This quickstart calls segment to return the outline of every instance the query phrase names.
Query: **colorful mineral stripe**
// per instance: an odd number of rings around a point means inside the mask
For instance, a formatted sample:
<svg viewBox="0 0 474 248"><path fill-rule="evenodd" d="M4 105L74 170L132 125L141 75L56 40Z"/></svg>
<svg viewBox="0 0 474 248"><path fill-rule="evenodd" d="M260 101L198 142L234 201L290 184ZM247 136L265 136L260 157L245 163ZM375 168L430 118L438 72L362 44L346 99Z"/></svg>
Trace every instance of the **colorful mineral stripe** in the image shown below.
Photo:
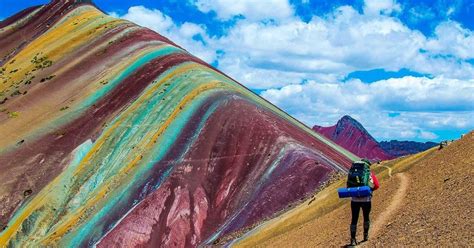
<svg viewBox="0 0 474 248"><path fill-rule="evenodd" d="M221 242L234 233L245 230L285 209L288 205L310 194L335 172L345 170L356 157L311 130L225 75L190 54L159 34L126 21L107 16L90 3L64 0L24 10L0 23L0 246L24 247L129 246L169 246L190 247Z"/></svg>

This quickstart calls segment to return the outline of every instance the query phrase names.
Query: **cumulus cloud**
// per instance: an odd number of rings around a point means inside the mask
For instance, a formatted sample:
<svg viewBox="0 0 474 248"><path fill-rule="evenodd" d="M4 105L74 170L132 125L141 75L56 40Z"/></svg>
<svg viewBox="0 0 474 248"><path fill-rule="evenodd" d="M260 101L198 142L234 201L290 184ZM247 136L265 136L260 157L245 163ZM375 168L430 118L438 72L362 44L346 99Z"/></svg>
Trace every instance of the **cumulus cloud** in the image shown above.
<svg viewBox="0 0 474 248"><path fill-rule="evenodd" d="M131 21L137 24L151 29L170 39L174 42L187 50L191 53L211 64L216 58L215 51L207 47L206 41L210 39L205 29L205 26L187 22L180 25L178 25L168 16L156 9L149 9L143 6L134 6L129 8L127 13L121 16L116 13L109 13L113 16Z"/></svg>
<svg viewBox="0 0 474 248"><path fill-rule="evenodd" d="M215 12L220 20L228 20L236 16L241 16L253 21L259 20L272 19L281 20L293 16L294 12L288 0L261 0L257 1L253 0L241 0L237 1L233 0L196 0L194 3L200 11L207 13L211 11Z"/></svg>
<svg viewBox="0 0 474 248"><path fill-rule="evenodd" d="M474 32L470 30L464 28L458 23L452 21L448 21L440 24L436 27L435 32L435 37L428 40L426 48L429 51L436 54L447 55L445 56L453 55L459 58L464 59L474 59Z"/></svg>
<svg viewBox="0 0 474 248"><path fill-rule="evenodd" d="M165 15L161 11L154 9L149 9L142 6L134 6L129 8L128 12L124 15L119 17L125 19L126 19L140 25L156 30L162 31L166 31L175 25L174 24L171 18Z"/></svg>
<svg viewBox="0 0 474 248"><path fill-rule="evenodd" d="M255 22L247 20L240 21L223 37L212 41L212 47L226 52L221 58L220 68L239 80L256 88L263 88L288 84L292 84L304 78L309 79L342 79L351 72L359 70L369 70L381 68L391 71L397 71L404 68L430 75L464 79L474 78L474 70L473 65L462 60L468 58L473 54L469 33L465 30L458 29L464 36L449 35L445 32L439 31L439 35L432 38L425 37L421 32L410 29L396 18L387 16L368 16L360 13L348 6L344 6L337 9L331 16L322 18L315 16L309 23L296 18L289 19L282 23ZM276 77L277 82L269 83L267 78L260 76L265 73L269 73L271 79ZM276 75L282 72L288 74L279 79ZM448 57L443 54L451 54L455 57Z"/></svg>
<svg viewBox="0 0 474 248"><path fill-rule="evenodd" d="M394 0L365 0L364 5L364 13L368 15L389 14L393 12L397 12L401 11L401 6Z"/></svg>
<svg viewBox="0 0 474 248"><path fill-rule="evenodd" d="M468 81L461 81L456 79L415 77L408 76L403 78L383 80L368 84L355 80L344 83L320 83L312 81L304 84L286 86L279 89L271 89L263 92L262 96L271 102L295 115L308 125L332 125L343 115L350 114L357 119L376 137L380 139L400 138L435 139L434 135L428 136L433 130L454 129L466 129L474 126L474 80ZM399 113L398 115L390 117L389 113Z"/></svg>
<svg viewBox="0 0 474 248"><path fill-rule="evenodd" d="M323 83L312 81L303 84L286 86L279 89L271 89L263 92L262 96L277 104L293 111L301 111L306 112L327 109L331 112L335 110L341 110L349 112L353 112L358 110L367 111L416 112L438 112L461 111L474 111L474 80L462 81L455 79L447 79L442 77L432 78L407 76L407 77L382 80L369 84L363 83L359 80L353 80L343 83Z"/></svg>
<svg viewBox="0 0 474 248"><path fill-rule="evenodd" d="M439 138L437 137L439 136L434 133L426 131L421 131L420 134L420 138L429 140L433 140Z"/></svg>

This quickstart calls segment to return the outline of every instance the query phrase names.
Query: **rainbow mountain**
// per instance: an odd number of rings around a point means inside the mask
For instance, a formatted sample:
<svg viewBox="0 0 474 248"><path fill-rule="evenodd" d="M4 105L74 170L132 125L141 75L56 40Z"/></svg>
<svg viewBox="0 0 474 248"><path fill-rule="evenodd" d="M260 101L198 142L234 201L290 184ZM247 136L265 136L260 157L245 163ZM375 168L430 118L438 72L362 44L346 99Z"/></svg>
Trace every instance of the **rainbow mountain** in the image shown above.
<svg viewBox="0 0 474 248"><path fill-rule="evenodd" d="M0 246L18 247L163 246L191 247L214 244L234 233L247 229L285 209L290 204L310 195L335 173L346 171L356 156L316 133L224 74L192 55L163 36L127 21L108 16L88 1L55 0L49 4L26 9L0 23Z"/></svg>

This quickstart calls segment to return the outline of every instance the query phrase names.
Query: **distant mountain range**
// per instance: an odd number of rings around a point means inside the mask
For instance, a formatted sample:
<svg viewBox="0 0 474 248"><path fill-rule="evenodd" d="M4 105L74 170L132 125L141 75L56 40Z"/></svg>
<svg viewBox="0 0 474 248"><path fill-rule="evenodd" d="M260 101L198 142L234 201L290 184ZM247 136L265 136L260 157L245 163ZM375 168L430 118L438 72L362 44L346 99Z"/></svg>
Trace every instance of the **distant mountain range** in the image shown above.
<svg viewBox="0 0 474 248"><path fill-rule="evenodd" d="M324 127L316 125L312 129L319 133L360 157L367 158L371 160L386 160L398 157L417 153L438 145L438 143L432 142L398 141L396 140L377 142L359 122L350 116L346 115L341 118L335 126Z"/></svg>
<svg viewBox="0 0 474 248"><path fill-rule="evenodd" d="M419 152L424 151L433 147L439 145L439 143L431 142L426 142L404 141L390 140L392 141L385 141L379 142L380 147L384 150L391 155L395 157L406 156L404 155L414 154Z"/></svg>

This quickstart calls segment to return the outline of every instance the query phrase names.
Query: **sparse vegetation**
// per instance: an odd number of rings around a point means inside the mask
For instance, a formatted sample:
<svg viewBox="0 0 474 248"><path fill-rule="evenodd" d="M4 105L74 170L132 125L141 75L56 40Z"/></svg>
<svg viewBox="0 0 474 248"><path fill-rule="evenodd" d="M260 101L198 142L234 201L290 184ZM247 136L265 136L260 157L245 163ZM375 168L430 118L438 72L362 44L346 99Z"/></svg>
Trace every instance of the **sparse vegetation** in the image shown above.
<svg viewBox="0 0 474 248"><path fill-rule="evenodd" d="M43 78L39 81L42 83L50 80L54 78L55 76L56 75L51 75L45 78Z"/></svg>
<svg viewBox="0 0 474 248"><path fill-rule="evenodd" d="M9 119L10 118L17 118L19 116L19 112L14 111L12 112L8 112Z"/></svg>
<svg viewBox="0 0 474 248"><path fill-rule="evenodd" d="M15 90L14 92L9 95L12 97L18 95L19 95L23 94L18 90Z"/></svg>
<svg viewBox="0 0 474 248"><path fill-rule="evenodd" d="M35 68L33 71L40 69L44 69L49 67L54 63L50 60L49 60L47 56L41 56L42 53L37 53L33 58L31 61L35 66Z"/></svg>

